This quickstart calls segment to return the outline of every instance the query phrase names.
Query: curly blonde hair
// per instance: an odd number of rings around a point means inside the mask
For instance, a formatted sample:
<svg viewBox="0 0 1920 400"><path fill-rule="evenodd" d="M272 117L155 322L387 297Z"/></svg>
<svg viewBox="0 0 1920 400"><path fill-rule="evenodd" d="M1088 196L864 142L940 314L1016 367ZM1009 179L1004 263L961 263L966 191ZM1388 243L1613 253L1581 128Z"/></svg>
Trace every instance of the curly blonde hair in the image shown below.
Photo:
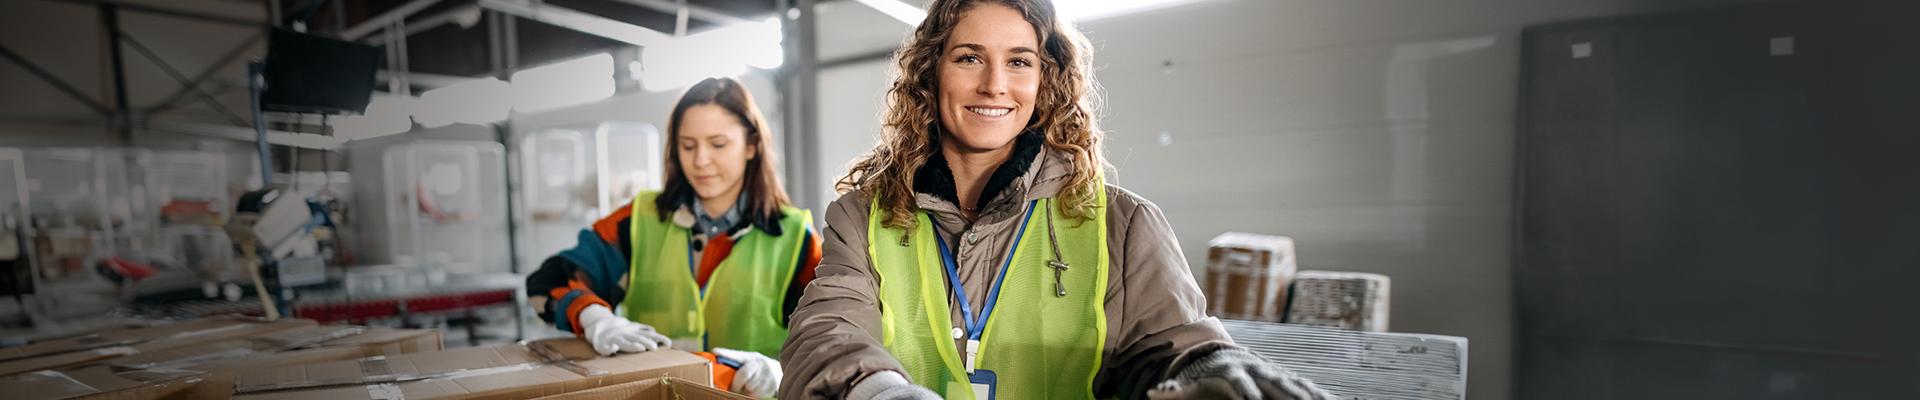
<svg viewBox="0 0 1920 400"><path fill-rule="evenodd" d="M887 107L879 140L873 150L853 162L847 174L837 181L836 190L843 194L857 190L877 200L885 215L883 226L910 230L916 222L913 190L915 174L938 149L939 126L937 68L952 30L965 12L982 3L1001 4L1019 11L1034 28L1042 46L1041 66L1042 76L1035 112L1025 131L1044 132L1046 147L1070 155L1072 172L1057 199L1066 217L1083 220L1090 218L1096 202L1100 170L1106 166L1100 146L1103 135L1095 124L1098 96L1090 61L1091 49L1085 36L1069 22L1058 18L1051 0L938 0L929 6L926 18L896 53L895 79L887 93Z"/></svg>

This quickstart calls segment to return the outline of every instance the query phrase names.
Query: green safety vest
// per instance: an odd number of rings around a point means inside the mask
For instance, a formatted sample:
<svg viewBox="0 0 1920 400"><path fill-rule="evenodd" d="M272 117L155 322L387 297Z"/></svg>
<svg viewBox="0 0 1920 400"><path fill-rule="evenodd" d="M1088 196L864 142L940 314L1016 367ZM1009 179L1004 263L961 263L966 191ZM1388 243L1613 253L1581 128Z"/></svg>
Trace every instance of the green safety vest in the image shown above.
<svg viewBox="0 0 1920 400"><path fill-rule="evenodd" d="M1029 214L981 339L976 368L995 371L998 399L1092 399L1092 384L1100 365L1106 334L1104 300L1108 279L1107 228L1104 190L1097 190L1097 207L1090 220L1074 220L1061 215L1052 198L1033 203L1038 209ZM884 214L875 201L869 219L868 249L878 275L885 348L902 364L911 380L951 399L974 398L954 337L945 273L932 222L924 213L919 215L916 231L903 243L903 229L883 227ZM1054 271L1048 264L1055 254L1049 236L1047 214L1051 212L1061 260L1070 266L1059 278L1067 294L1056 297Z"/></svg>
<svg viewBox="0 0 1920 400"><path fill-rule="evenodd" d="M804 210L788 207L779 221L783 234L775 237L757 229L745 234L713 272L704 294L693 277L689 251L690 230L662 220L653 206L659 192L642 192L633 200L630 216L630 234L633 259L630 266L630 284L623 302L626 318L650 325L675 341L705 339L700 349L725 348L758 352L776 358L788 332L783 320L783 304L811 222L811 214Z"/></svg>

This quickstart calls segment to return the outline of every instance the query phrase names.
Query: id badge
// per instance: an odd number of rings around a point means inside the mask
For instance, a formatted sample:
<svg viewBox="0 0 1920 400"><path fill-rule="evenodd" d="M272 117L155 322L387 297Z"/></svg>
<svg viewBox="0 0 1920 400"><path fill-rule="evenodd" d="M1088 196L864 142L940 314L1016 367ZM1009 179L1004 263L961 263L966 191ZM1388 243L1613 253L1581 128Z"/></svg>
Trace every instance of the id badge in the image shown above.
<svg viewBox="0 0 1920 400"><path fill-rule="evenodd" d="M976 369L973 373L969 375L969 381L975 400L994 400L997 393L997 376L993 371L984 369Z"/></svg>

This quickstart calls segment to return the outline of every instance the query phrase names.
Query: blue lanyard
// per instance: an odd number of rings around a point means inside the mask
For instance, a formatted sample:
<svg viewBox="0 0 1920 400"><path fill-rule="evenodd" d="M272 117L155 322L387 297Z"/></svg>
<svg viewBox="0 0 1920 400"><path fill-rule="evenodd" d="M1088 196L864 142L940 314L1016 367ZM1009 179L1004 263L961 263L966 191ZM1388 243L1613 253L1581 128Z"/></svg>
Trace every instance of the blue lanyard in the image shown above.
<svg viewBox="0 0 1920 400"><path fill-rule="evenodd" d="M941 235L936 231L933 235L937 240L948 280L955 297L958 301L968 339L976 342L980 340L987 321L995 306L1000 289L1012 262L1014 253L1018 246L1038 200L1030 202L1026 215L1022 220L1006 259L988 293L988 297L978 317L975 318L964 286L957 276L957 262ZM929 213L929 221L933 220Z"/></svg>

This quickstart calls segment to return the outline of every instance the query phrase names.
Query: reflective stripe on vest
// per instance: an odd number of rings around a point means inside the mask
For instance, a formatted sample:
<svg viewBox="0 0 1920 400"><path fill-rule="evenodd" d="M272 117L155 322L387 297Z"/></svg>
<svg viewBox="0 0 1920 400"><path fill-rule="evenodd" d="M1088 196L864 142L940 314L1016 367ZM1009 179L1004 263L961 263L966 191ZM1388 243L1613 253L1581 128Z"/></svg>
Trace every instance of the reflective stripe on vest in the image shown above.
<svg viewBox="0 0 1920 400"><path fill-rule="evenodd" d="M982 338L976 368L996 371L999 399L1092 399L1092 382L1099 368L1106 335L1104 302L1108 278L1108 257L1104 184L1100 184L1090 221L1063 217L1050 198L1034 205L1047 211L1030 215ZM915 232L903 242L904 231L883 226L884 215L876 201L870 210L868 246L879 280L884 345L906 370L911 380L951 399L973 398L952 331L951 306L932 220L918 212ZM1066 295L1056 296L1054 271L1047 263L1055 257L1047 219L1050 212L1061 259L1070 267L1059 276Z"/></svg>
<svg viewBox="0 0 1920 400"><path fill-rule="evenodd" d="M801 209L784 208L781 220L782 236L771 236L757 229L746 233L714 271L703 294L694 278L690 261L690 230L662 220L653 207L657 192L643 192L634 198L630 215L630 236L633 259L630 264L629 287L623 303L626 318L652 326L681 345L681 341L690 341L704 351L720 347L757 352L776 358L788 332L783 322L783 304L811 222L811 213Z"/></svg>

